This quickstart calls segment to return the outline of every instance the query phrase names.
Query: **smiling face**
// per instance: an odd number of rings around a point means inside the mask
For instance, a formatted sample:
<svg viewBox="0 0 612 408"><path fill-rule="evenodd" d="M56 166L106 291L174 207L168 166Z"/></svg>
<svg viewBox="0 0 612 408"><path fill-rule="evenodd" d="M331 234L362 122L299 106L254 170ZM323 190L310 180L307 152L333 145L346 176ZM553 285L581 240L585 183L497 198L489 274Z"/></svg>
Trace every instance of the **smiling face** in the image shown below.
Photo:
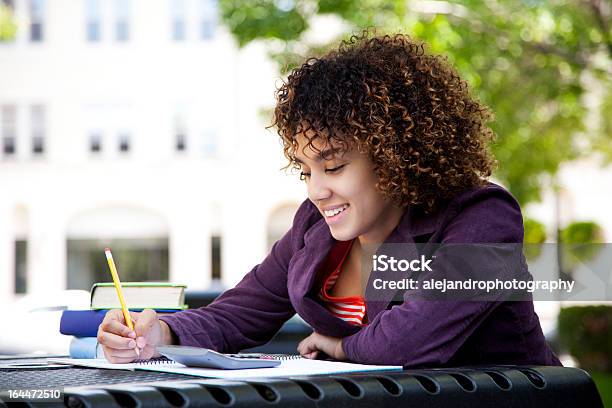
<svg viewBox="0 0 612 408"><path fill-rule="evenodd" d="M336 240L345 241L358 237L361 244L374 243L382 243L398 223L404 210L394 205L375 187L378 179L371 161L367 155L354 148L344 152L336 148L323 148L318 139L312 143L316 149L322 150L321 155L311 147L302 148L307 145L307 139L302 135L297 135L298 146L294 157L301 167L301 174L307 185L308 197L319 210L328 224L331 234Z"/></svg>

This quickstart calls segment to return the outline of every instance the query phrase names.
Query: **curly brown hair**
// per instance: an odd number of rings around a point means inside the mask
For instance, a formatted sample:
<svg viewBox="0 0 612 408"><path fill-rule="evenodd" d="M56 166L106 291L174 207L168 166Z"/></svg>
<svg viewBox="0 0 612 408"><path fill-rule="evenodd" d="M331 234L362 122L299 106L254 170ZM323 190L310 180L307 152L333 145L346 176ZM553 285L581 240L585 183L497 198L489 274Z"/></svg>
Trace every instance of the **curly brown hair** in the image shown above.
<svg viewBox="0 0 612 408"><path fill-rule="evenodd" d="M459 192L485 184L495 162L487 148L495 135L486 124L494 118L489 110L469 94L467 83L460 78L444 57L426 54L423 43L416 43L404 34L372 36L366 31L341 43L339 47L320 58L310 58L291 73L276 93L277 101L272 126L276 126L284 147L284 154L289 161L288 167L300 169L294 155L298 148L297 135L305 135L308 141L301 151L308 147L319 154L329 146L355 147L369 155L379 179L376 187L399 207L409 205L422 208L426 213L434 210L441 201L450 199ZM322 149L316 149L313 144L317 139Z"/></svg>

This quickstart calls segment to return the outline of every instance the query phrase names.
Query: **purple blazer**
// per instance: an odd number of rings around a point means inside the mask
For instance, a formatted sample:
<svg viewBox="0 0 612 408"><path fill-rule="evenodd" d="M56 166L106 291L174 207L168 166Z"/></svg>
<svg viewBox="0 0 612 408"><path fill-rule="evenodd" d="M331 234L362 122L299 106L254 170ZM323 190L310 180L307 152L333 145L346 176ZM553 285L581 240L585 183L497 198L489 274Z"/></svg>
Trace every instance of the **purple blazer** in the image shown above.
<svg viewBox="0 0 612 408"><path fill-rule="evenodd" d="M335 241L322 215L310 201L306 200L299 207L290 230L273 246L269 255L249 272L235 287L226 291L208 306L160 317L169 325L181 344L210 348L218 351L232 353L268 342L286 321L297 312L317 333L342 338L343 348L349 360L357 363L400 365L407 367L430 367L486 364L561 365L546 342L531 301L496 302L474 301L406 301L402 302L366 301L367 325L361 327L352 325L332 315L320 302L314 292L315 276ZM386 243L520 243L523 239L522 217L519 205L509 192L496 184L490 184L461 193L433 214L425 215L408 208L397 226L387 238Z"/></svg>

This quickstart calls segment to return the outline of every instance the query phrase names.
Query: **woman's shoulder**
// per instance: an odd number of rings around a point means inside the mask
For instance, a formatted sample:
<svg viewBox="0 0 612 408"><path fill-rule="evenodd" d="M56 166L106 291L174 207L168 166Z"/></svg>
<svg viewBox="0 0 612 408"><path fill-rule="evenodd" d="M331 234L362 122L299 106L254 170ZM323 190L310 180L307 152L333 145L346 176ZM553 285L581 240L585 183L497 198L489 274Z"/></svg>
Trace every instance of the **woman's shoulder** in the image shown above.
<svg viewBox="0 0 612 408"><path fill-rule="evenodd" d="M499 210L503 208L512 208L520 213L520 206L517 200L507 189L493 182L487 182L486 184L466 190L456 195L453 199L449 201L448 210L456 212L472 207L476 207L480 211L489 209L493 211Z"/></svg>
<svg viewBox="0 0 612 408"><path fill-rule="evenodd" d="M444 226L447 234L459 235L464 242L523 242L523 220L520 206L517 200L508 190L497 184L489 182L487 184L464 191L453 198L445 209L440 225Z"/></svg>
<svg viewBox="0 0 612 408"><path fill-rule="evenodd" d="M312 203L310 199L306 199L299 206L295 214L290 231L294 248L303 246L304 238L308 231L313 229L317 223L321 224L322 216L317 207Z"/></svg>

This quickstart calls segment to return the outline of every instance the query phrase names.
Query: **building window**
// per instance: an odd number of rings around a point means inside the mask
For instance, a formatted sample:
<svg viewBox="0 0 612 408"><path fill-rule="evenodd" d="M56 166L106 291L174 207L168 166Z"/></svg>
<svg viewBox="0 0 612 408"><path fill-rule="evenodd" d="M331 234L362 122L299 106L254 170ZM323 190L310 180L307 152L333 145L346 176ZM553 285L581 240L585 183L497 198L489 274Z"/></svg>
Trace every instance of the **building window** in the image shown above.
<svg viewBox="0 0 612 408"><path fill-rule="evenodd" d="M7 137L3 137L3 152L6 156L10 156L15 154L16 153L16 149L15 142L14 138Z"/></svg>
<svg viewBox="0 0 612 408"><path fill-rule="evenodd" d="M101 13L101 4L100 0L85 0L85 9L86 31L86 37L88 42L99 42L101 39L101 22L102 18Z"/></svg>
<svg viewBox="0 0 612 408"><path fill-rule="evenodd" d="M27 240L15 240L15 251L14 286L14 292L17 294L22 294L26 293L27 285Z"/></svg>
<svg viewBox="0 0 612 408"><path fill-rule="evenodd" d="M41 137L34 137L32 143L32 150L34 154L40 154L44 153L44 139Z"/></svg>
<svg viewBox="0 0 612 408"><path fill-rule="evenodd" d="M44 35L44 25L43 27L44 20L45 4L44 0L30 0L29 4L30 24L30 42L42 42Z"/></svg>
<svg viewBox="0 0 612 408"><path fill-rule="evenodd" d="M130 150L130 135L127 133L123 133L119 135L119 151L125 153L129 152Z"/></svg>
<svg viewBox="0 0 612 408"><path fill-rule="evenodd" d="M130 0L115 0L115 37L118 42L125 42L129 40L130 28L129 24L130 6Z"/></svg>
<svg viewBox="0 0 612 408"><path fill-rule="evenodd" d="M185 117L180 107L174 116L174 129L175 147L176 151L182 152L187 150L187 134L186 130Z"/></svg>
<svg viewBox="0 0 612 408"><path fill-rule="evenodd" d="M89 148L90 152L94 153L98 153L101 152L102 148L102 135L98 132L91 132L89 136Z"/></svg>
<svg viewBox="0 0 612 408"><path fill-rule="evenodd" d="M212 280L221 280L221 236L211 236L211 262Z"/></svg>
<svg viewBox="0 0 612 408"><path fill-rule="evenodd" d="M200 20L200 37L204 40L208 40L214 38L214 35L217 23L217 0L200 0L200 13L201 11Z"/></svg>
<svg viewBox="0 0 612 408"><path fill-rule="evenodd" d="M179 131L176 135L176 150L179 151L185 151L186 149L186 138L184 133L180 132Z"/></svg>
<svg viewBox="0 0 612 408"><path fill-rule="evenodd" d="M45 111L44 106L40 105L35 105L31 107L31 121L32 143L32 152L35 154L40 154L44 153L45 129Z"/></svg>
<svg viewBox="0 0 612 408"><path fill-rule="evenodd" d="M185 0L171 0L171 33L173 41L184 41L186 37L186 23Z"/></svg>
<svg viewBox="0 0 612 408"><path fill-rule="evenodd" d="M4 105L0 110L0 122L1 120L0 133L2 136L2 150L5 156L10 156L16 154L16 141L17 133L16 129L17 115L17 110L15 105Z"/></svg>

